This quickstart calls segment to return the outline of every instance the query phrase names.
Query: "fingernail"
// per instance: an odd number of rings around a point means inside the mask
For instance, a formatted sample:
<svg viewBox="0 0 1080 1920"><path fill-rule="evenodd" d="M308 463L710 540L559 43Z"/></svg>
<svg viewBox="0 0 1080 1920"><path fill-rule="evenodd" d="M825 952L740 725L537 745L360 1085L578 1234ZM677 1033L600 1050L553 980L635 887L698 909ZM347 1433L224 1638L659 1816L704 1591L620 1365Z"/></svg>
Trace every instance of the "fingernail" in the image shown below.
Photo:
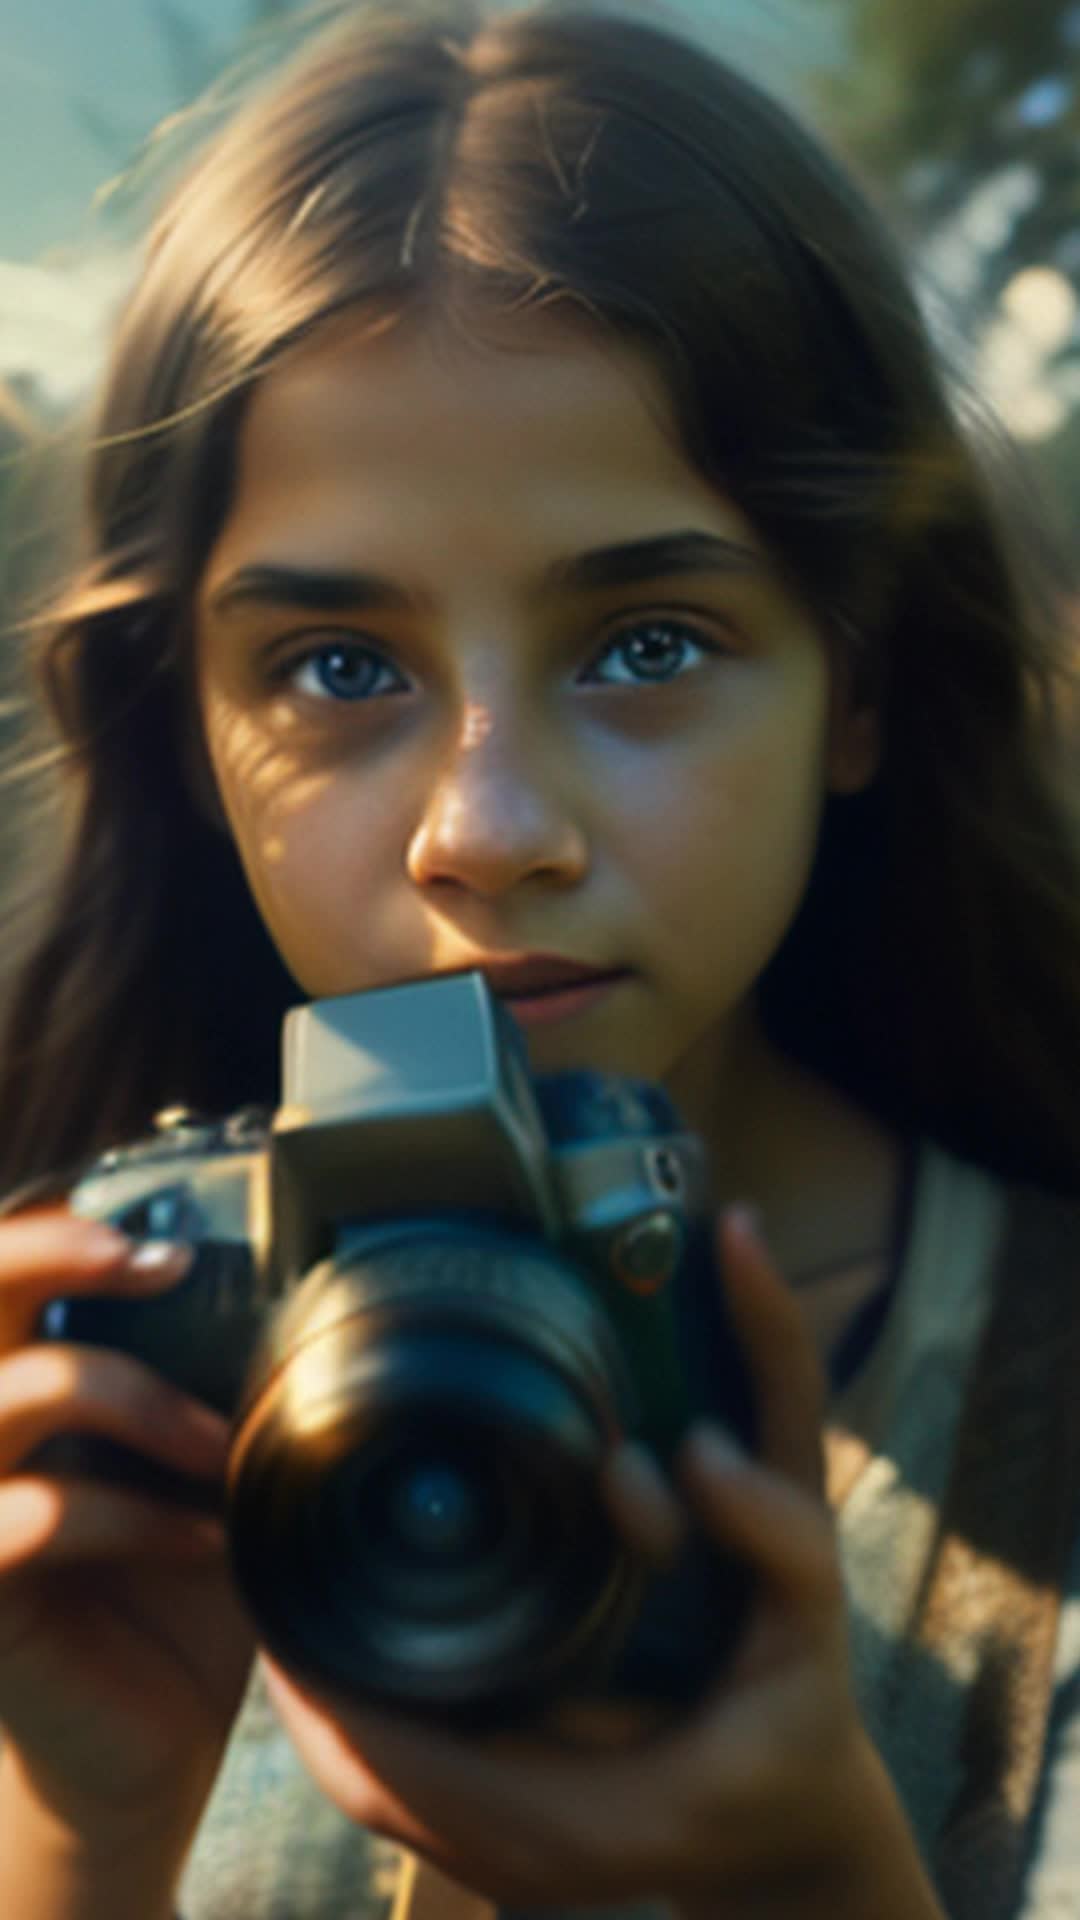
<svg viewBox="0 0 1080 1920"><path fill-rule="evenodd" d="M167 1241L148 1241L134 1247L128 1259L128 1269L132 1276L151 1285L167 1286L179 1280L189 1271L194 1257L193 1249L189 1246Z"/></svg>
<svg viewBox="0 0 1080 1920"><path fill-rule="evenodd" d="M218 1472L226 1463L231 1443L231 1428L229 1422L208 1405L188 1399L185 1403L181 1422L185 1435L199 1451L200 1463L209 1475Z"/></svg>
<svg viewBox="0 0 1080 1920"><path fill-rule="evenodd" d="M694 1465L708 1472L730 1473L745 1464L746 1455L730 1433L711 1421L698 1421L690 1431L685 1442L684 1452L692 1459Z"/></svg>
<svg viewBox="0 0 1080 1920"><path fill-rule="evenodd" d="M219 1520L209 1517L184 1517L180 1542L196 1555L216 1556L223 1553L226 1545L225 1528Z"/></svg>
<svg viewBox="0 0 1080 1920"><path fill-rule="evenodd" d="M681 1546L686 1530L685 1517L657 1462L648 1450L637 1442L624 1442L615 1451L607 1466L608 1485L624 1525L636 1545L648 1555L661 1559L673 1557Z"/></svg>
<svg viewBox="0 0 1080 1920"><path fill-rule="evenodd" d="M86 1231L81 1243L87 1257L94 1261L109 1259L113 1261L130 1257L132 1244L126 1235L106 1224L94 1222Z"/></svg>
<svg viewBox="0 0 1080 1920"><path fill-rule="evenodd" d="M747 1238L760 1239L763 1231L763 1221L760 1209L753 1204L740 1202L729 1208L726 1216L729 1224L735 1228L736 1232Z"/></svg>

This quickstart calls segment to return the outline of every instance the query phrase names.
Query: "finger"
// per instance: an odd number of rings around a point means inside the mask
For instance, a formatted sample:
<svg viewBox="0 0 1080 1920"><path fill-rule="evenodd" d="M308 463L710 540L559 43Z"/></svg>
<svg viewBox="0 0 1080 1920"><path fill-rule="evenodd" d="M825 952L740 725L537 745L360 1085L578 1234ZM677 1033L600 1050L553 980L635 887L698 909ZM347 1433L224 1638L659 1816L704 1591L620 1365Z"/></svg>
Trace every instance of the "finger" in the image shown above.
<svg viewBox="0 0 1080 1920"><path fill-rule="evenodd" d="M106 1224L81 1220L65 1209L49 1208L13 1217L0 1223L0 1352L25 1343L35 1336L43 1307L55 1297L97 1293L142 1295L177 1283L190 1264L190 1250L162 1242L135 1243Z"/></svg>
<svg viewBox="0 0 1080 1920"><path fill-rule="evenodd" d="M686 1516L675 1494L652 1455L639 1443L627 1442L612 1450L601 1473L601 1490L619 1533L633 1551L659 1566L675 1558L686 1536Z"/></svg>
<svg viewBox="0 0 1080 1920"><path fill-rule="evenodd" d="M735 1332L749 1369L759 1424L759 1456L763 1462L820 1498L824 1481L822 1429L825 1406L825 1378L793 1291L778 1273L747 1210L732 1207L723 1215L719 1231L720 1268Z"/></svg>
<svg viewBox="0 0 1080 1920"><path fill-rule="evenodd" d="M415 1809L396 1795L391 1779L381 1779L365 1755L364 1728L366 1717L339 1703L333 1706L307 1693L303 1685L278 1666L264 1651L260 1656L269 1695L279 1717L310 1770L354 1822L378 1832L392 1832L399 1841L426 1853L433 1837L420 1809Z"/></svg>
<svg viewBox="0 0 1080 1920"><path fill-rule="evenodd" d="M705 1532L753 1569L779 1603L811 1618L830 1617L844 1605L843 1585L830 1517L823 1504L790 1479L741 1454L724 1433L705 1421L693 1427L680 1453L678 1464L680 1483Z"/></svg>
<svg viewBox="0 0 1080 1920"><path fill-rule="evenodd" d="M184 1474L216 1479L225 1472L230 1430L223 1418L125 1354L101 1349L42 1344L22 1348L0 1360L0 1478L12 1471L41 1444L59 1434L98 1434L133 1448Z"/></svg>
<svg viewBox="0 0 1080 1920"><path fill-rule="evenodd" d="M224 1553L224 1530L221 1523L123 1490L30 1478L11 1479L0 1486L0 1581L19 1583L19 1575L78 1563L146 1559L186 1560ZM7 1648L12 1610L7 1593L0 1592L0 1654Z"/></svg>
<svg viewBox="0 0 1080 1920"><path fill-rule="evenodd" d="M632 1891L662 1847L655 1764L638 1750L603 1755L573 1754L560 1745L547 1750L536 1737L513 1735L455 1737L433 1725L415 1726L403 1717L349 1708L310 1693L264 1655L268 1688L280 1715L319 1782L350 1817L426 1854L453 1875L485 1883L505 1901L528 1889L531 1905L548 1892L541 1884L547 1861L560 1879L550 1887L551 1898L577 1880L584 1888L603 1859L606 1881L591 1897L612 1900Z"/></svg>

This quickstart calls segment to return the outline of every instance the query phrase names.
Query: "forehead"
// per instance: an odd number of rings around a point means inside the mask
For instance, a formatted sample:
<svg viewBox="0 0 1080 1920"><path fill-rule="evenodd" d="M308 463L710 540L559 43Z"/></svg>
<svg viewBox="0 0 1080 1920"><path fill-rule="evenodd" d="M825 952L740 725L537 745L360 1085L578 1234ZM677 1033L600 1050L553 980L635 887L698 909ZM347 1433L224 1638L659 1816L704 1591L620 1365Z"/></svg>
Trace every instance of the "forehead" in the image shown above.
<svg viewBox="0 0 1080 1920"><path fill-rule="evenodd" d="M363 424L368 434L386 433L397 448L423 442L437 429L496 432L509 414L521 428L540 433L556 411L561 428L582 413L609 431L634 433L645 419L676 456L681 455L671 409L660 376L644 350L627 344L585 316L555 309L527 314L484 315L475 326L437 316L407 315L378 327L347 316L330 323L280 361L259 387L249 413L257 428L302 431L312 410L318 410L324 430Z"/></svg>
<svg viewBox="0 0 1080 1920"><path fill-rule="evenodd" d="M489 542L506 552L526 526L540 542L575 547L588 526L590 541L646 533L673 514L748 535L746 523L692 465L679 440L663 380L643 350L627 346L585 322L549 315L517 316L473 336L409 322L375 333L356 324L339 325L304 344L268 374L252 396L241 432L233 502L211 570L234 562L238 549L284 541L338 552L362 538L409 546L472 542L482 521Z"/></svg>

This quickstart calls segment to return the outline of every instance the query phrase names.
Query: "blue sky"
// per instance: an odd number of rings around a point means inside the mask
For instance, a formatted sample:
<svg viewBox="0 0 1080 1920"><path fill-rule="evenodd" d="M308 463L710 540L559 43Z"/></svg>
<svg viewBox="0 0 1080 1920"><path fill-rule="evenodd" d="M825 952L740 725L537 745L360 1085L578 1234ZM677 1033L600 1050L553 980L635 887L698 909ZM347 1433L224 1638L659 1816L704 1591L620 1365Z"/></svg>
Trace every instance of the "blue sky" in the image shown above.
<svg viewBox="0 0 1080 1920"><path fill-rule="evenodd" d="M144 0L0 0L0 180L0 256L28 261L79 238L85 206L107 166L103 152L72 116L71 99L80 95L138 138L176 104L165 59ZM223 47L247 11L246 0L183 0L183 11L201 23Z"/></svg>
<svg viewBox="0 0 1080 1920"><path fill-rule="evenodd" d="M75 398L94 380L108 318L130 277L130 265L118 238L91 218L94 192L114 169L105 150L79 121L72 102L81 97L137 144L178 101L148 0L0 0L0 373L31 375L59 402ZM182 0L184 10L207 26L223 48L247 12L247 0Z"/></svg>

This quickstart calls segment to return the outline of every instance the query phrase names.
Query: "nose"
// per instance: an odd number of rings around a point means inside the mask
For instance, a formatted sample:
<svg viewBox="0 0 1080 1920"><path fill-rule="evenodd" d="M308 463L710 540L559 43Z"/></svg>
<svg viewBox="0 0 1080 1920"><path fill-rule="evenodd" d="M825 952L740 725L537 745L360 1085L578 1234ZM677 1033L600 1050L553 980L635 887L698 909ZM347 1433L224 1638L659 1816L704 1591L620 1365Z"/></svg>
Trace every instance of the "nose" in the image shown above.
<svg viewBox="0 0 1080 1920"><path fill-rule="evenodd" d="M481 896L501 895L530 879L560 886L573 886L583 878L589 861L585 831L565 797L557 741L545 743L500 726L489 708L467 707L451 749L437 766L407 850L406 867L415 885L452 884Z"/></svg>

